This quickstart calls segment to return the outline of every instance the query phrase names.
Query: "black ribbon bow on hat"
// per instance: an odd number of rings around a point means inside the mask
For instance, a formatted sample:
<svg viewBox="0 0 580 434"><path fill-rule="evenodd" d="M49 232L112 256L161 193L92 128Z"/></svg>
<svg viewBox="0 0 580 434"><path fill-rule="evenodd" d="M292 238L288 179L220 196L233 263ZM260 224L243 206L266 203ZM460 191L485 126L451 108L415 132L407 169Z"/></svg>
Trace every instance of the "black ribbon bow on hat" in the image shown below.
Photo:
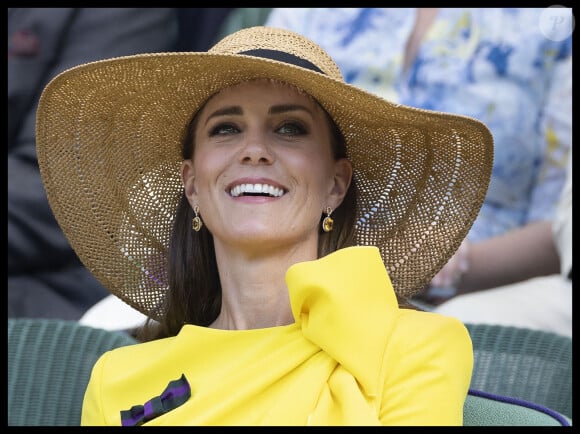
<svg viewBox="0 0 580 434"><path fill-rule="evenodd" d="M155 397L148 401L143 405L136 405L127 410L121 410L121 416L122 426L138 426L163 414L180 406L190 398L191 394L191 390L188 381L183 373L180 378L170 382L161 395Z"/></svg>

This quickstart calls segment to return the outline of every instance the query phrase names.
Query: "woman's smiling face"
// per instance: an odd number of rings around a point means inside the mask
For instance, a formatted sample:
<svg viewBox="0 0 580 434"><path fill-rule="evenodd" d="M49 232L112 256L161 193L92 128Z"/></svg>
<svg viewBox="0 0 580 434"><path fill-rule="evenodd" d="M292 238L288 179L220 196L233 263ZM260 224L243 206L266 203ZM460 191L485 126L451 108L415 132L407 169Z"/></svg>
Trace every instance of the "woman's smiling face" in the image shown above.
<svg viewBox="0 0 580 434"><path fill-rule="evenodd" d="M200 215L217 242L260 249L281 247L304 242L316 249L321 215L327 207L337 208L348 188L352 172L348 160L334 160L331 149L331 137L329 121L323 109L308 95L291 86L269 80L255 80L224 89L209 100L198 116L193 161L185 160L182 172L186 193L191 205L199 205Z"/></svg>

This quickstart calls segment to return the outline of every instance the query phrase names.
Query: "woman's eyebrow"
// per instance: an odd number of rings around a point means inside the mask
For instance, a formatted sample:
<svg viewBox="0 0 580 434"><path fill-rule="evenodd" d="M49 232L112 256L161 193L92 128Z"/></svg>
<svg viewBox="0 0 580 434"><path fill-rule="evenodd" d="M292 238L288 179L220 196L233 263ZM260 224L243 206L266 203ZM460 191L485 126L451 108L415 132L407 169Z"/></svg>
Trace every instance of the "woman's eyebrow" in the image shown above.
<svg viewBox="0 0 580 434"><path fill-rule="evenodd" d="M308 108L305 106L297 104L284 104L280 105L277 105L273 106L268 110L269 114L278 114L286 112L299 110L304 111L310 114L311 115L313 115L312 111Z"/></svg>
<svg viewBox="0 0 580 434"><path fill-rule="evenodd" d="M217 110L210 114L207 118L205 123L206 125L209 121L209 120L215 117L230 115L242 115L243 111L241 107L239 106L227 106L229 107L224 107Z"/></svg>
<svg viewBox="0 0 580 434"><path fill-rule="evenodd" d="M268 111L269 114L278 114L297 110L304 111L312 115L313 115L312 111L305 106L298 104L282 104L270 107ZM243 115L243 109L239 106L227 106L219 109L210 114L206 119L205 124L209 123L209 120L215 117L231 115Z"/></svg>

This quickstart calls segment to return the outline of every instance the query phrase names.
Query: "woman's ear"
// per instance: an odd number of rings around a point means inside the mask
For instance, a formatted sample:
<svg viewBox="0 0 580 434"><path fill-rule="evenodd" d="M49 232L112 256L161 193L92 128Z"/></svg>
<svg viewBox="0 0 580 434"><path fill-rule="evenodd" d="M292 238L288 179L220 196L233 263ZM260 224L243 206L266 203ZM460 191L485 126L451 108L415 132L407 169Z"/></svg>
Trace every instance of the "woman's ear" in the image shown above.
<svg viewBox="0 0 580 434"><path fill-rule="evenodd" d="M334 182L332 190L331 190L328 204L335 210L342 202L347 192L350 185L353 173L351 162L346 158L342 158L335 161L335 167Z"/></svg>
<svg viewBox="0 0 580 434"><path fill-rule="evenodd" d="M181 175L182 181L184 188L185 196L187 197L188 201L192 207L195 202L196 195L195 178L193 164L192 160L188 159L182 162L181 167Z"/></svg>

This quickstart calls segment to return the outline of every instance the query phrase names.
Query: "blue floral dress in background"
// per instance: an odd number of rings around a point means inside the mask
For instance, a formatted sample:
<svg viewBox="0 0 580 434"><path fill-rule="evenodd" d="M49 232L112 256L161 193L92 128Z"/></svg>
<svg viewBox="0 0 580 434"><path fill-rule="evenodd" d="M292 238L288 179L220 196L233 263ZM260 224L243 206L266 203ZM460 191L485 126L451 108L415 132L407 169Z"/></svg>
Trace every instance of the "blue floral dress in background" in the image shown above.
<svg viewBox="0 0 580 434"><path fill-rule="evenodd" d="M491 183L484 205L468 236L471 242L498 235L531 221L552 219L566 175L566 165L571 144L572 92L572 34L554 41L542 32L542 8L502 9L498 8L440 9L433 23L423 38L415 59L407 69L402 69L405 47L415 21L416 8L274 8L265 24L289 29L305 35L323 47L336 61L347 81L395 102L427 109L468 115L483 121L491 129L495 142L494 165Z"/></svg>

